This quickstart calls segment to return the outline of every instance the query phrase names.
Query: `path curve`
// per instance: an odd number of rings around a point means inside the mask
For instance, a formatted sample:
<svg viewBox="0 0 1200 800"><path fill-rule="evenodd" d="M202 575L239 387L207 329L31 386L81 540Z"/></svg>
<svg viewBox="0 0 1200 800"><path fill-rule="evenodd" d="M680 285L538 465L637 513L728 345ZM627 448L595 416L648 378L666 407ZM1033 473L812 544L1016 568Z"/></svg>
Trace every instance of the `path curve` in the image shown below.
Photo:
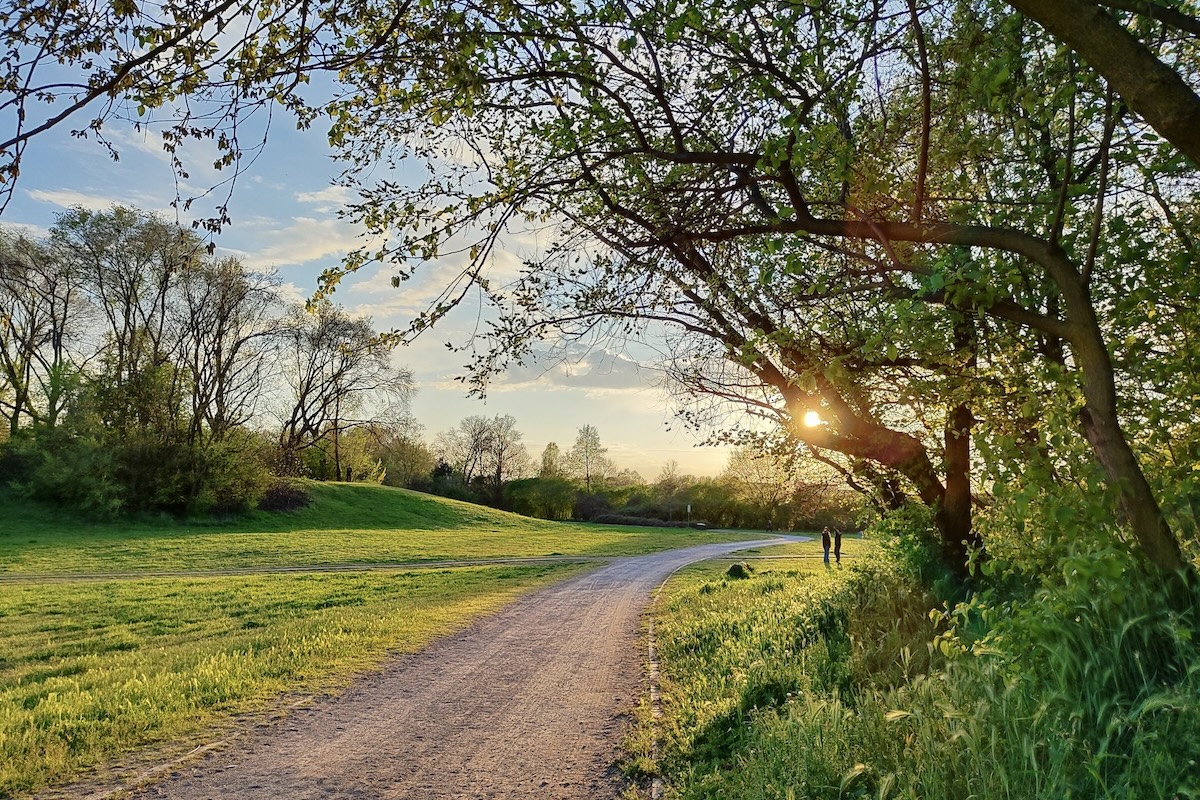
<svg viewBox="0 0 1200 800"><path fill-rule="evenodd" d="M689 563L745 549L790 541L778 536L769 540L718 543L616 560L606 566L523 597L505 609L431 645L419 653L396 658L378 673L361 678L342 694L291 712L279 724L252 732L132 794L132 798L305 800L311 798L430 800L533 797L554 800L615 797L621 785L615 766L627 714L638 702L642 679L642 655L638 647L639 617L653 589L673 571Z"/></svg>

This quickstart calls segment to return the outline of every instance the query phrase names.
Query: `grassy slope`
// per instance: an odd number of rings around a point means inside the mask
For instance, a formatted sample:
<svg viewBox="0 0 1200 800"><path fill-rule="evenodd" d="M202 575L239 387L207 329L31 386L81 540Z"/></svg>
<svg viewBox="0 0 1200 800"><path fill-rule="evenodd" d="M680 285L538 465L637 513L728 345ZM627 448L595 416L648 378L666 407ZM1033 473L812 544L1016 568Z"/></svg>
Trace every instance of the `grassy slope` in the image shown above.
<svg viewBox="0 0 1200 800"><path fill-rule="evenodd" d="M103 573L160 570L206 570L233 567L384 563L518 556L573 555L598 556L642 554L731 536L683 529L645 529L546 522L466 503L388 487L353 484L311 484L312 505L298 511L284 514L257 513L228 523L181 523L171 520L106 523L89 523L16 501L9 495L0 494L0 512L6 523L0 535L0 573Z"/></svg>
<svg viewBox="0 0 1200 800"><path fill-rule="evenodd" d="M0 495L0 570L6 577L0 592L0 797L32 792L146 747L171 750L173 743L211 736L236 713L270 706L283 693L321 691L345 684L353 674L371 668L392 652L408 652L531 589L581 569L578 565L490 566L440 570L177 577L123 577L103 580L38 582L36 573L56 574L218 569L231 567L385 562L531 555L640 553L714 539L711 533L554 524L402 490L354 485L313 485L313 505L291 514L260 514L228 524L188 525L169 520L89 525Z"/></svg>

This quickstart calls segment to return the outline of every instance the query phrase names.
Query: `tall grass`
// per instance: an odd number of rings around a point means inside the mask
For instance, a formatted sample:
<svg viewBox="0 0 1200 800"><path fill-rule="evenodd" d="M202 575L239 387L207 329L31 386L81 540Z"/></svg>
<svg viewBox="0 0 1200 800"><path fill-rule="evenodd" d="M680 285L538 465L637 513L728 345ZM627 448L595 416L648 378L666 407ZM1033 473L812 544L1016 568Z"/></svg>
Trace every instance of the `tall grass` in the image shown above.
<svg viewBox="0 0 1200 800"><path fill-rule="evenodd" d="M671 583L656 615L664 693L663 755L659 764L671 798L921 798L925 800L980 798L1200 798L1200 652L1192 636L1196 621L1171 613L1154 590L1134 590L1147 582L1131 560L1116 553L1092 554L1062 567L1071 577L1001 603L985 595L929 620L933 599L891 562L867 559L846 570L796 569L779 562L737 581L722 577L719 565L679 576Z"/></svg>

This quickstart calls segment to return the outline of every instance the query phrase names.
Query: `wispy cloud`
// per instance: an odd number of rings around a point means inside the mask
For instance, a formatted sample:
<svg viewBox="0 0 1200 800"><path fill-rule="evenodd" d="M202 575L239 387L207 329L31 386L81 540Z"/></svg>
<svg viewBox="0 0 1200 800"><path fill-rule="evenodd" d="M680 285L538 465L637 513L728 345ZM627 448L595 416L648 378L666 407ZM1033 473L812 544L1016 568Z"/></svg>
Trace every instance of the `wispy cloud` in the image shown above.
<svg viewBox="0 0 1200 800"><path fill-rule="evenodd" d="M296 193L295 198L297 202L315 205L317 210L323 213L335 212L343 207L353 199L351 191L347 187L332 185L320 190Z"/></svg>
<svg viewBox="0 0 1200 800"><path fill-rule="evenodd" d="M361 245L361 240L354 229L334 219L300 216L285 222L261 217L239 223L237 233L240 240L253 242L253 249L232 249L247 265L257 268L276 267L281 269L308 264L317 261L339 261L345 253Z"/></svg>
<svg viewBox="0 0 1200 800"><path fill-rule="evenodd" d="M536 382L540 386L556 385L576 389L582 388L594 391L610 391L643 390L654 381L655 370L646 367L622 353L610 351L601 346L573 342L554 352L544 352L522 365L512 365L496 384L497 391L524 391Z"/></svg>
<svg viewBox="0 0 1200 800"><path fill-rule="evenodd" d="M106 210L119 202L116 197L97 195L68 189L54 190L26 190L26 195L36 201L50 204L63 208L81 207L96 211Z"/></svg>

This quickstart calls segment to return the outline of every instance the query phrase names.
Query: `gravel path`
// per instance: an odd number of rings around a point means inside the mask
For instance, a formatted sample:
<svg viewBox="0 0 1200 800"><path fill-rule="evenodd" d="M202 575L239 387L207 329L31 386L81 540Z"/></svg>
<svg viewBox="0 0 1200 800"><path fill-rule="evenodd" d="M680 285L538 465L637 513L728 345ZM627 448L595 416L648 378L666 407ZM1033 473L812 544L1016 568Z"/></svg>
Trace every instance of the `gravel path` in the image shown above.
<svg viewBox="0 0 1200 800"><path fill-rule="evenodd" d="M534 797L555 800L615 797L621 785L614 766L628 712L637 702L641 691L643 658L638 645L639 617L655 587L681 565L742 549L788 541L777 538L752 542L721 543L616 560L606 566L535 593L462 632L437 641L422 652L394 660L379 673L364 677L343 694L288 713L278 724L253 731L133 793L133 798L270 798L274 800L313 798L401 798L419 800Z"/></svg>

